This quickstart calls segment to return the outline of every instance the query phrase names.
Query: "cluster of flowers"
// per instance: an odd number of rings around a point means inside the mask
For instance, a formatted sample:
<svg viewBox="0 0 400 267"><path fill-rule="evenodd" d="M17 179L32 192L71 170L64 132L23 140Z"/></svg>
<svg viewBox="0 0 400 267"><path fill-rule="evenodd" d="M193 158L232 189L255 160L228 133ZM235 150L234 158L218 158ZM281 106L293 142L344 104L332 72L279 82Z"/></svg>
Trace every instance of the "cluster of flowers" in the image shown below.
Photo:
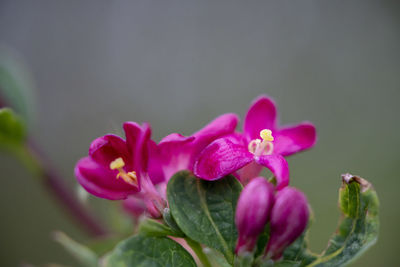
<svg viewBox="0 0 400 267"><path fill-rule="evenodd" d="M238 116L234 114L223 114L189 137L174 132L162 139L158 144L151 139L151 127L146 122L141 125L134 122L123 123L126 139L111 134L95 139L90 145L89 156L81 159L75 167L75 174L79 183L90 193L98 197L114 200L124 200L124 205L137 215L147 212L152 218L162 218L163 210L168 206L166 195L166 186L172 175L181 170L191 170L199 179L212 180L220 179L229 174L233 174L245 186L238 201L235 218L239 234L236 253L253 250L257 239L267 223L270 223L270 237L266 253L273 259L279 258L285 248L297 238L305 229L308 219L308 204L304 195L296 189L289 186L289 168L285 157L314 146L316 139L316 129L311 123L305 122L289 127L278 127L276 106L270 98L263 95L254 101L247 112L244 122L243 132L236 131ZM264 166L274 174L274 179L269 181L259 175Z"/></svg>

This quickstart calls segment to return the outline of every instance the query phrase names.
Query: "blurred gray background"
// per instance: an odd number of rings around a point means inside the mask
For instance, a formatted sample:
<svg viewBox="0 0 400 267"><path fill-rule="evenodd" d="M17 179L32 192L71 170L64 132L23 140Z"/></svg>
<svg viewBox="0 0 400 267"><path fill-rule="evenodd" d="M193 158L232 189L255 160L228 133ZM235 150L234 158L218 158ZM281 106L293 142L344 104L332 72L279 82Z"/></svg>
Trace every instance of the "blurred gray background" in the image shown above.
<svg viewBox="0 0 400 267"><path fill-rule="evenodd" d="M260 94L267 94L277 101L282 125L306 120L312 121L318 129L319 144L310 151L289 158L293 185L305 191L315 212L315 221L310 235L311 249L321 252L338 221L337 194L341 182L340 173L349 172L365 177L375 185L381 201L381 231L378 243L352 266L398 266L400 212L398 204L399 169L400 25L400 7L398 1L87 1L1 1L0 6L0 41L19 52L32 73L36 84L36 121L30 128L32 137L44 150L72 188L76 186L72 168L79 158L86 155L91 140L108 132L121 133L121 123L127 120L151 122L156 140L171 132L192 133L221 113L234 112L244 116L251 100ZM3 153L0 157L1 178L0 197L0 266L16 266L22 263L42 264L52 262L73 263L72 259L49 237L52 230L61 229L81 241L84 236L15 159ZM103 200L95 199L96 203L104 204Z"/></svg>

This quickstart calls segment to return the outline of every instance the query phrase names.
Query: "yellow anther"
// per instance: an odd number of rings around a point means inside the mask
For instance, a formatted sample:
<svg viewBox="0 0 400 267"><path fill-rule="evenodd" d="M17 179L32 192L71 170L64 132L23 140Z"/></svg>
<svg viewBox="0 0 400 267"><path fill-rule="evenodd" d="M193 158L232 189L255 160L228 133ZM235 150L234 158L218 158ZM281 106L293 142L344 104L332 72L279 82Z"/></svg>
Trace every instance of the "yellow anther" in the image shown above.
<svg viewBox="0 0 400 267"><path fill-rule="evenodd" d="M274 141L274 137L272 135L272 131L268 129L262 129L264 130L260 131L260 137L265 141Z"/></svg>
<svg viewBox="0 0 400 267"><path fill-rule="evenodd" d="M117 178L122 177L124 178L125 175L125 178L128 177L132 180L136 180L135 181L137 180L136 172L134 171L126 173L125 172L121 172L117 174L116 178L119 179Z"/></svg>
<svg viewBox="0 0 400 267"><path fill-rule="evenodd" d="M116 159L110 163L110 169L114 170L116 169L120 169L124 167L125 165L124 160L120 157Z"/></svg>
<svg viewBox="0 0 400 267"><path fill-rule="evenodd" d="M132 185L136 187L138 186L138 183L136 173L135 171L127 172L122 168L125 166L124 160L120 157L110 163L110 169L114 170L118 170L119 172L116 177L116 179L122 178L125 182Z"/></svg>

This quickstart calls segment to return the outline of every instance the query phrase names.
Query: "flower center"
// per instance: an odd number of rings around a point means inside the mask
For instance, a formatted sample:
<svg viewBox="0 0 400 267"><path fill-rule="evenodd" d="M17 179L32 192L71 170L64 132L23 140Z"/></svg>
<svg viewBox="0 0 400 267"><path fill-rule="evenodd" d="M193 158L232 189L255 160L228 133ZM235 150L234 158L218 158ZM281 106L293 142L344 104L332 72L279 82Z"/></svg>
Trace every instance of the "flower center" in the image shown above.
<svg viewBox="0 0 400 267"><path fill-rule="evenodd" d="M272 135L272 131L268 129L262 129L264 130L260 131L260 135L261 139L255 139L249 142L248 148L249 152L250 152L256 156L268 155L272 154L273 150L273 144L274 138Z"/></svg>
<svg viewBox="0 0 400 267"><path fill-rule="evenodd" d="M119 172L116 177L116 179L120 178L120 177L127 183L133 186L138 187L138 183L136 173L135 171L127 172L122 168L126 165L125 164L124 160L120 157L110 163L110 166L109 166L111 170L118 170Z"/></svg>

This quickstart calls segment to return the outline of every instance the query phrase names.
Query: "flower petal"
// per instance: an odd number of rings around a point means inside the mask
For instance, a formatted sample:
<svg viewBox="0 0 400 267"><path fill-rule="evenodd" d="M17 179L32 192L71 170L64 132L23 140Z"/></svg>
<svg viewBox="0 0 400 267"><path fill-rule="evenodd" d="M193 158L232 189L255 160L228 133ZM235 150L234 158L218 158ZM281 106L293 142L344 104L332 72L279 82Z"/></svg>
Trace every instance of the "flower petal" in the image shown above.
<svg viewBox="0 0 400 267"><path fill-rule="evenodd" d="M126 199L129 195L133 194L138 191L138 188L128 184L121 179L116 178L118 171L110 169L96 162L88 156L79 160L75 168L75 175L79 183L90 193L98 197L114 200Z"/></svg>
<svg viewBox="0 0 400 267"><path fill-rule="evenodd" d="M100 164L108 167L110 163L114 160L119 157L123 158L124 162L128 162L129 154L126 144L124 140L118 136L110 134L98 138L93 141L90 146L89 150L89 154L93 160Z"/></svg>
<svg viewBox="0 0 400 267"><path fill-rule="evenodd" d="M143 130L141 126L138 123L134 122L126 122L123 124L123 128L125 133L126 139L126 143L132 155L133 155L137 145L138 145L138 140Z"/></svg>
<svg viewBox="0 0 400 267"><path fill-rule="evenodd" d="M151 140L151 129L149 123L144 123L140 129L140 134L134 136L135 140L134 139L135 144L133 144L133 140L127 144L129 145L130 143L132 144L134 163L134 169L139 176L143 176L147 175L148 165L150 150L149 144ZM126 127L133 129L132 124L127 124L129 125L124 124L125 131L127 130ZM127 133L127 143L128 141L128 135ZM136 128L134 133L136 134Z"/></svg>
<svg viewBox="0 0 400 267"><path fill-rule="evenodd" d="M203 145L203 148L209 144L213 141L223 136L233 133L239 120L238 116L232 113L228 113L220 116L215 119L208 124L203 128L192 135L196 138L195 142L198 147Z"/></svg>
<svg viewBox="0 0 400 267"><path fill-rule="evenodd" d="M317 139L316 132L314 125L308 122L304 122L300 124L293 127L284 128L280 130L275 134L274 149L274 153L283 155L284 156L288 156L303 150L311 148L315 144Z"/></svg>
<svg viewBox="0 0 400 267"><path fill-rule="evenodd" d="M158 145L155 153L150 157L149 168L150 177L157 176L156 172L160 169L165 180L167 180L173 176L177 171L188 169L192 169L191 162L191 158L193 154L193 145L194 137L185 137L179 134L171 134L163 139Z"/></svg>
<svg viewBox="0 0 400 267"><path fill-rule="evenodd" d="M199 177L208 180L213 180L217 179L234 172L244 166L253 161L253 154L249 153L247 147L240 144L233 142L231 138L221 138L216 140L205 148L201 153L199 157L194 166L194 174Z"/></svg>
<svg viewBox="0 0 400 267"><path fill-rule="evenodd" d="M149 177L154 185L161 183L165 181L165 176L160 162L160 158L157 145L154 141L150 140L148 145L149 150L149 157L148 164L149 164L147 169Z"/></svg>
<svg viewBox="0 0 400 267"><path fill-rule="evenodd" d="M191 141L195 138L193 137L187 137L182 135L178 133L171 133L163 138L159 143L159 145L164 144L162 143L175 142L182 142Z"/></svg>
<svg viewBox="0 0 400 267"><path fill-rule="evenodd" d="M250 107L246 115L244 123L244 133L248 141L258 138L260 138L260 131L264 129L269 129L273 131L276 129L277 117L277 112L275 104L271 99L265 96L261 96L254 101Z"/></svg>
<svg viewBox="0 0 400 267"><path fill-rule="evenodd" d="M267 155L256 158L256 162L268 168L274 175L277 181L277 190L279 190L285 187L289 184L289 167L287 162L284 157L278 154L274 154L272 155Z"/></svg>
<svg viewBox="0 0 400 267"><path fill-rule="evenodd" d="M242 184L244 186L248 184L254 178L258 176L263 168L264 167L254 161L240 169L237 173L238 174L238 178Z"/></svg>

